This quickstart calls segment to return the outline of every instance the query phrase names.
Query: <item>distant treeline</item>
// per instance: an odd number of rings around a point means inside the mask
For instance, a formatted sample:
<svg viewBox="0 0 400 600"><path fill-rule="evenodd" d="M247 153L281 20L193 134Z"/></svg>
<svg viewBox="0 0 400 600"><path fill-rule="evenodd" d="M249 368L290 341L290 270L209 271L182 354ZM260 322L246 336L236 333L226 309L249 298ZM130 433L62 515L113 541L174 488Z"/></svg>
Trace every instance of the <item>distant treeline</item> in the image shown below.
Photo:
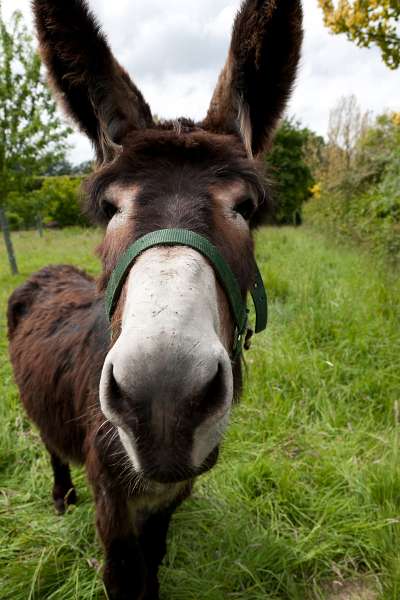
<svg viewBox="0 0 400 600"><path fill-rule="evenodd" d="M64 160L59 163L54 164L45 176L25 178L18 188L10 192L5 203L6 212L11 229L25 229L35 227L39 218L45 226L48 222L62 227L77 225L89 225L81 211L79 189L84 175L91 171L92 165L89 161L75 167ZM305 201L310 198L314 180L311 169L305 159L305 149L312 139L323 140L294 120L286 119L281 124L276 136L272 150L263 157L266 177L270 180L274 199L275 211L274 221L278 224L299 224L301 220L302 207Z"/></svg>
<svg viewBox="0 0 400 600"><path fill-rule="evenodd" d="M283 120L278 130L271 151L263 157L266 176L270 180L274 199L276 224L301 224L304 219L315 228L352 239L383 252L396 260L400 259L400 113L386 113L373 119L369 113L362 113L354 96L342 99L331 112L327 140L292 119ZM91 162L74 167L63 161L51 168L46 176L25 180L23 189L11 191L7 197L6 212L12 229L36 227L37 221L62 227L74 225L89 225L80 208L79 190L82 179L92 168Z"/></svg>
<svg viewBox="0 0 400 600"><path fill-rule="evenodd" d="M83 163L75 167L63 160L61 163L54 166L47 176L26 178L20 188L9 193L5 206L6 212L11 229L29 229L47 225L61 227L89 224L82 212L80 198L80 188L83 177L91 168L91 163Z"/></svg>

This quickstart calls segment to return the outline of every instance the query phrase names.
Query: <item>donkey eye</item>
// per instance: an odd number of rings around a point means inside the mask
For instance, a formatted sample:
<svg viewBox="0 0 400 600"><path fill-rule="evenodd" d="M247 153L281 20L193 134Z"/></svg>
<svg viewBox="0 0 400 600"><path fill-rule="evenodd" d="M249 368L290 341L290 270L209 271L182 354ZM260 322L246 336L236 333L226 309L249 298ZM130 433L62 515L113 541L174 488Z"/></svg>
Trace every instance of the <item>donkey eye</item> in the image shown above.
<svg viewBox="0 0 400 600"><path fill-rule="evenodd" d="M119 211L118 207L117 207L109 201L108 200L104 200L101 204L101 208L104 216L107 220L109 220Z"/></svg>
<svg viewBox="0 0 400 600"><path fill-rule="evenodd" d="M252 216L255 210L255 206L254 202L251 198L247 198L238 204L234 207L234 211L239 214L246 220L249 221Z"/></svg>

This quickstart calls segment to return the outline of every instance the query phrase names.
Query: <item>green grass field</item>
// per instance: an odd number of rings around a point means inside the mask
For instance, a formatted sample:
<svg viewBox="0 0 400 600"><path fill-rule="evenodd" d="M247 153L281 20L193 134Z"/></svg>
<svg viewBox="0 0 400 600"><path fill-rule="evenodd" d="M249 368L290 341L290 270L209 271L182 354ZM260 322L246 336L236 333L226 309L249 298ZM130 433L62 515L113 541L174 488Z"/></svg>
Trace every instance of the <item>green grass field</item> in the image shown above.
<svg viewBox="0 0 400 600"><path fill-rule="evenodd" d="M248 369L243 403L236 409L218 467L198 481L193 497L176 513L170 530L168 555L161 573L162 600L367 600L400 598L400 468L399 455L400 413L400 282L386 266L353 249L336 246L306 229L263 230L258 236L258 258L270 296L270 327L254 343L246 358ZM105 598L98 569L102 556L95 536L93 506L82 470L73 469L80 502L62 518L55 515L52 507L50 467L36 430L30 426L21 409L8 360L4 318L7 297L14 287L33 271L49 263L73 262L95 273L99 266L92 252L100 236L96 231L69 230L62 232L47 232L42 240L33 233L16 234L14 238L22 274L14 279L8 273L3 245L0 254L0 600L84 600Z"/></svg>

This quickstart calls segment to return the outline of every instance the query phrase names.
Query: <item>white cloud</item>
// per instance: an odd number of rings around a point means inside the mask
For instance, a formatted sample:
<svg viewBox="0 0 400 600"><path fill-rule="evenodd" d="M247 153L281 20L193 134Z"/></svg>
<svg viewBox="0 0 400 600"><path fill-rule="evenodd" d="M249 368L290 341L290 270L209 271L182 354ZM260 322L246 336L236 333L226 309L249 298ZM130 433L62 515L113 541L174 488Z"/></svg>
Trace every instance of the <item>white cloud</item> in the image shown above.
<svg viewBox="0 0 400 600"><path fill-rule="evenodd" d="M315 0L304 0L305 12L305 36L302 63L295 92L289 106L289 112L294 113L308 126L322 134L326 133L330 108L335 105L341 96L355 94L364 110L371 110L378 114L386 109L399 109L400 101L400 81L399 72L391 71L384 65L377 49L360 49L344 37L331 34L323 25L321 12Z"/></svg>
<svg viewBox="0 0 400 600"><path fill-rule="evenodd" d="M240 4L239 0L115 0L88 0L102 24L117 57L132 75L146 97L154 113L169 118L183 115L198 119L204 117L219 71L225 62L234 15ZM399 72L393 72L383 65L378 50L360 49L343 37L331 35L323 25L321 12L317 6L317 0L304 0L305 24L305 42L301 67L295 92L289 106L289 113L294 115L306 125L322 134L326 132L329 110L342 95L355 94L365 110L370 109L377 113L390 108L399 110L400 98L400 83ZM91 157L90 146L79 133L70 139L74 146L71 156L75 162ZM23 10L31 22L29 0L3 0L3 9L6 17L16 8Z"/></svg>

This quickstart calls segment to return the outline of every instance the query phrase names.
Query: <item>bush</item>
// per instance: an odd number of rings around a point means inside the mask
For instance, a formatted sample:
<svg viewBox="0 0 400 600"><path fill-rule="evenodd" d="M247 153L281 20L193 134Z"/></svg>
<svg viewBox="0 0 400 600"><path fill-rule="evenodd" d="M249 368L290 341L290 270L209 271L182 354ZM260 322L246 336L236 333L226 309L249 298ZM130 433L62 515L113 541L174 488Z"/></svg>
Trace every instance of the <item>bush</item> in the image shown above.
<svg viewBox="0 0 400 600"><path fill-rule="evenodd" d="M350 198L344 198L338 194L322 194L320 198L313 198L307 205L304 211L306 221L318 229L343 238L350 238L356 242L366 245L396 262L400 262L400 197L387 196L377 188L373 188L364 194Z"/></svg>
<svg viewBox="0 0 400 600"><path fill-rule="evenodd" d="M6 211L6 214L8 222L10 229L15 230L23 228L24 222L21 216L18 214L14 212Z"/></svg>
<svg viewBox="0 0 400 600"><path fill-rule="evenodd" d="M57 177L34 178L28 183L25 190L10 193L7 200L6 209L11 229L30 228L35 227L39 216L44 223L55 222L61 227L88 225L87 220L82 213L79 201L79 190L81 182L81 177L65 176L55 176Z"/></svg>
<svg viewBox="0 0 400 600"><path fill-rule="evenodd" d="M275 189L276 219L279 224L301 224L302 205L310 196L310 189L314 183L311 170L305 159L307 145L312 137L317 138L308 128L302 128L300 124L285 118L277 131L271 151L264 156L268 171L272 174L273 182Z"/></svg>
<svg viewBox="0 0 400 600"><path fill-rule="evenodd" d="M57 222L60 227L79 225L87 225L87 220L82 214L81 208L79 202L79 190L82 179L78 177L60 176L58 177L48 177L44 179L41 189L31 194L35 194L37 205L42 208L41 212L44 222Z"/></svg>
<svg viewBox="0 0 400 600"><path fill-rule="evenodd" d="M330 188L321 181L321 194L315 194L304 211L307 221L322 230L326 230L341 237L345 236L369 246L391 258L395 262L400 262L400 123L396 115L381 115L363 134L358 141L355 150L354 166L346 176L347 187L342 181L334 188Z"/></svg>
<svg viewBox="0 0 400 600"><path fill-rule="evenodd" d="M31 227L34 222L36 211L36 207L32 205L29 198L30 194L22 190L23 191L14 191L9 193L6 204L6 213L9 223L10 229L19 229Z"/></svg>

